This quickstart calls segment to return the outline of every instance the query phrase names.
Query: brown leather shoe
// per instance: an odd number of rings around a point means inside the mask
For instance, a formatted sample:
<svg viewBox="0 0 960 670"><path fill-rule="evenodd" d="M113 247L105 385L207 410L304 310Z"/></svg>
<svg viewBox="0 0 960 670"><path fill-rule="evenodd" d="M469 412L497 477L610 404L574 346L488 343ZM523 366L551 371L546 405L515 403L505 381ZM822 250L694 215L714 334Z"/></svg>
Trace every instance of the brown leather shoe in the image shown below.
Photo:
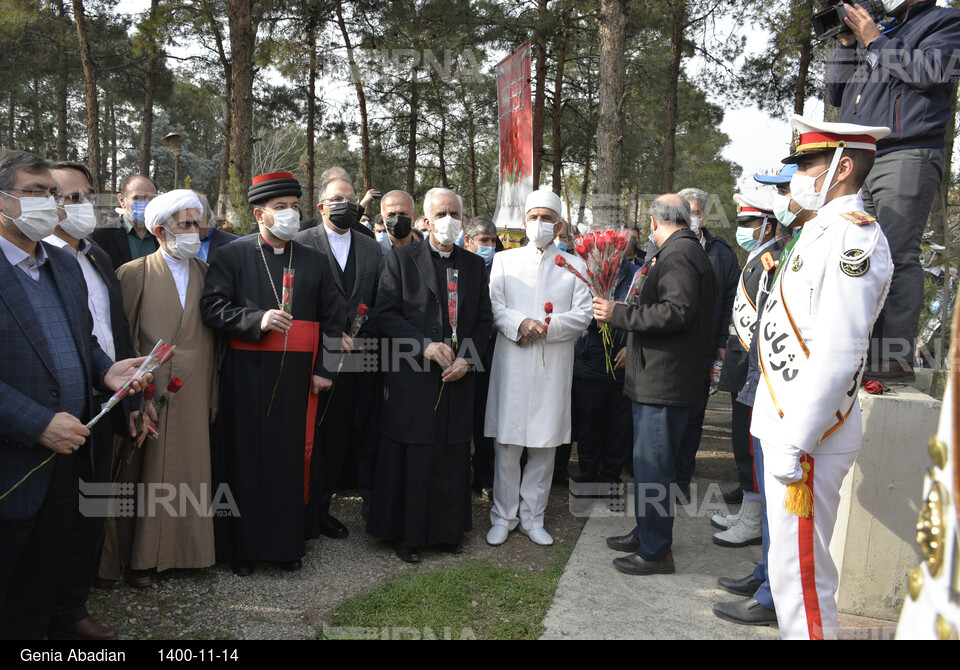
<svg viewBox="0 0 960 670"><path fill-rule="evenodd" d="M633 575L670 574L675 573L675 566L672 557L672 552L666 558L661 561L648 561L635 554L625 557L618 558L613 561L615 568L622 573Z"/></svg>
<svg viewBox="0 0 960 670"><path fill-rule="evenodd" d="M101 624L95 621L90 617L88 617L67 627L49 630L48 637L52 640L75 640L104 641L116 639L119 634L117 630L107 625Z"/></svg>
<svg viewBox="0 0 960 670"><path fill-rule="evenodd" d="M140 589L151 587L153 583L153 570L137 570L126 568L124 571L124 581L129 585L135 588Z"/></svg>
<svg viewBox="0 0 960 670"><path fill-rule="evenodd" d="M869 365L865 371L863 378L868 381L893 382L907 384L916 382L916 377L913 368L908 364L902 363L898 361L890 361L888 362L882 362L877 365Z"/></svg>

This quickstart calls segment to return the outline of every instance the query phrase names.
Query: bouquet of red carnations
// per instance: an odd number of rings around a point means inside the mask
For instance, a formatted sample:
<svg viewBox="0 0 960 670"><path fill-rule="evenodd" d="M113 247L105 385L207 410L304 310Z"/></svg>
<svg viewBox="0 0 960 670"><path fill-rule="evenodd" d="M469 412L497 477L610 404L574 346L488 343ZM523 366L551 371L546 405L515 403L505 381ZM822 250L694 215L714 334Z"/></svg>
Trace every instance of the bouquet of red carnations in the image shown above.
<svg viewBox="0 0 960 670"><path fill-rule="evenodd" d="M575 236L575 251L586 264L586 278L565 260L560 253L556 258L556 265L566 268L587 284L593 296L611 301L616 286L620 268L626 249L631 239L629 232L608 230ZM607 371L614 375L613 365L610 354L613 344L612 330L609 323L604 322L599 325L604 344Z"/></svg>
<svg viewBox="0 0 960 670"><path fill-rule="evenodd" d="M648 273L650 266L644 266L643 268L635 273L631 286L626 299L626 303L629 305L636 306L639 301L639 296L642 285Z"/></svg>

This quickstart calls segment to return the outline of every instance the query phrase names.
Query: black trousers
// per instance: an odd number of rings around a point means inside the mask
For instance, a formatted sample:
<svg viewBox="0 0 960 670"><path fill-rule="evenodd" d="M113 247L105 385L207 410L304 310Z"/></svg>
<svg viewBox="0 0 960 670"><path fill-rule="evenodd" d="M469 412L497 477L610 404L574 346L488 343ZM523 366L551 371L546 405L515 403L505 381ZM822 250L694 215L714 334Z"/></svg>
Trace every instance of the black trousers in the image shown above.
<svg viewBox="0 0 960 670"><path fill-rule="evenodd" d="M0 632L0 639L29 640L41 640L46 634L53 615L65 553L70 552L69 540L72 524L78 505L78 454L57 454L46 467L53 469L45 498L37 513L25 519L0 520Z"/></svg>
<svg viewBox="0 0 960 670"><path fill-rule="evenodd" d="M622 469L632 453L633 439L632 409L630 400L623 394L623 384L574 378L573 385L574 410L578 417L576 436L578 447L580 479L584 482L620 483Z"/></svg>
<svg viewBox="0 0 960 670"><path fill-rule="evenodd" d="M737 394L732 394L733 409L732 414L732 437L734 456L741 489L746 492L758 492L757 484L754 475L753 439L750 433L750 427L752 412L752 408L741 403L737 402Z"/></svg>

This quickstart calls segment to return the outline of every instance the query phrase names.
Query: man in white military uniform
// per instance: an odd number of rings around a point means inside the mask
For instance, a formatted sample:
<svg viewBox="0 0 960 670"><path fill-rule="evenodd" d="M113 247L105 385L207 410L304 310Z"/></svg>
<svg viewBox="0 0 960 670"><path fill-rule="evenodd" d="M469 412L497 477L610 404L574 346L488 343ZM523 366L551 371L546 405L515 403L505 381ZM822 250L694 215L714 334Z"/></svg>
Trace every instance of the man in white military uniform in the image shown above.
<svg viewBox="0 0 960 670"><path fill-rule="evenodd" d="M904 603L896 634L897 639L929 639L960 640L960 433L960 316L960 310L955 308L949 362L950 377L945 390L937 433L930 438L929 449L933 464L924 481L924 501L919 515L917 540L922 551L923 561L910 571L908 579L908 598Z"/></svg>
<svg viewBox="0 0 960 670"><path fill-rule="evenodd" d="M491 511L491 527L486 539L492 545L501 545L516 526L536 544L550 545L554 540L542 526L553 474L556 447L571 440L571 397L575 339L592 321L592 298L586 285L565 269L554 264L558 251L553 241L561 229L561 200L550 189L542 188L528 195L525 205L525 227L529 244L494 255L490 276L490 294L495 327L500 333L492 365L485 422L485 435L495 439L494 505ZM585 277L585 267L581 259L565 255L565 260ZM548 301L554 305L549 327L544 324L544 306ZM520 458L526 446L528 458L521 477Z"/></svg>
<svg viewBox="0 0 960 670"><path fill-rule="evenodd" d="M861 444L862 430L858 390L864 368L869 337L888 290L893 270L888 244L875 219L865 213L859 190L875 159L876 140L887 135L890 130L846 124L816 123L795 115L792 119L796 152L783 161L799 165L791 181L791 197L803 208L819 212L816 218L801 229L785 250L764 309L763 320L757 332L760 367L764 378L758 388L750 432L763 444L766 507L770 530L769 577L782 638L836 638L838 623L835 597L839 575L828 550L837 515L841 482L854 461Z"/></svg>

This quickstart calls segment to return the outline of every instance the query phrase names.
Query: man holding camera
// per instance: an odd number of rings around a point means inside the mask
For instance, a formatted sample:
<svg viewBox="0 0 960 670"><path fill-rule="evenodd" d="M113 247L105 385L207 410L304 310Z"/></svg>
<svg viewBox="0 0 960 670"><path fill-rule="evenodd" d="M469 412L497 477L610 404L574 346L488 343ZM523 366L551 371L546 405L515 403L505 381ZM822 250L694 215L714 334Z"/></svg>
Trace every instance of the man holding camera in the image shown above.
<svg viewBox="0 0 960 670"><path fill-rule="evenodd" d="M923 291L923 272L919 262L921 236L942 176L945 161L944 138L946 125L951 115L954 52L960 49L960 11L936 6L935 0L882 0L883 11L891 18L878 24L862 6L843 4L848 30L837 35L840 44L831 62L828 84L829 101L840 108L839 122L891 127L891 134L878 142L876 164L862 187L866 209L876 216L889 243L895 267L893 282L883 311L876 325L866 378L913 382L914 343L916 338Z"/></svg>

